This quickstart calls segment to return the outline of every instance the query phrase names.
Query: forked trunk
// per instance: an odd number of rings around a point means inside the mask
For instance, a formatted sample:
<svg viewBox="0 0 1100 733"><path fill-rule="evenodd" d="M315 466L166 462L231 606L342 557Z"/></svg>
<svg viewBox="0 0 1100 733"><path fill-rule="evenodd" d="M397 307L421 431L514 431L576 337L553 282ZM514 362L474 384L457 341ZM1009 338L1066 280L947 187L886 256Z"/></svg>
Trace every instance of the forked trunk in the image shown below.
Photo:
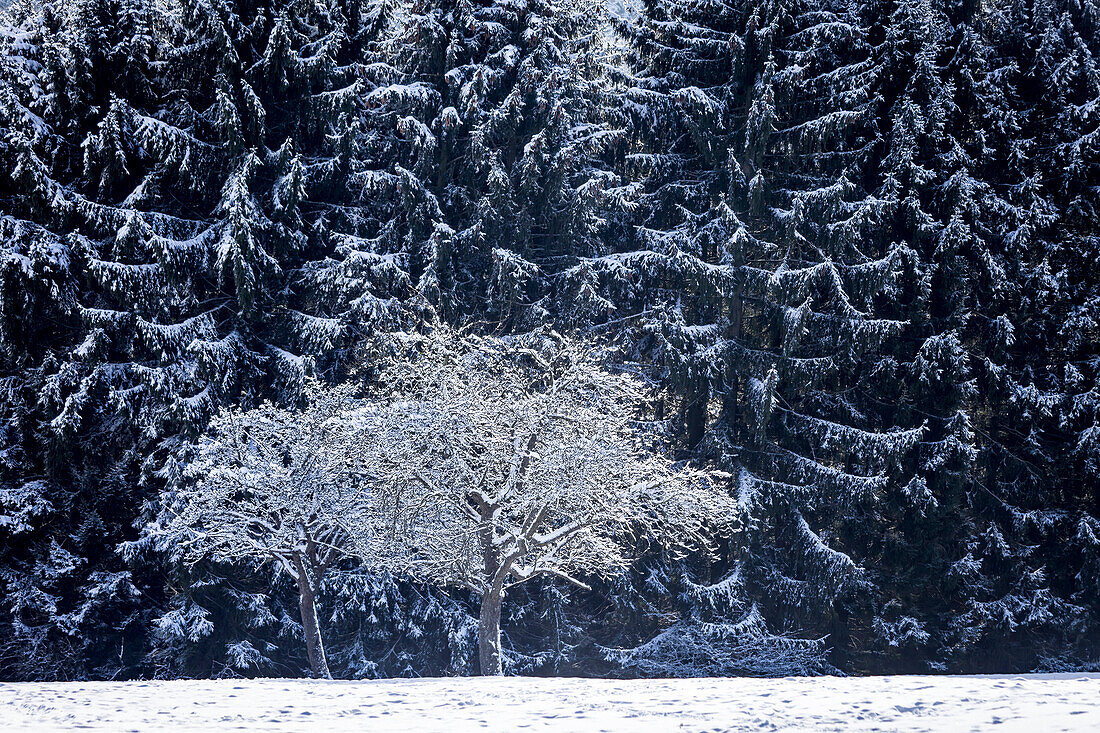
<svg viewBox="0 0 1100 733"><path fill-rule="evenodd" d="M501 619L502 593L498 590L490 590L483 595L481 603L478 634L479 648L480 670L482 675L502 675L501 641L500 624Z"/></svg>
<svg viewBox="0 0 1100 733"><path fill-rule="evenodd" d="M304 639L308 658L312 673L315 678L332 679L323 644L316 607L316 593L304 568L304 564L298 561L298 574L299 602Z"/></svg>

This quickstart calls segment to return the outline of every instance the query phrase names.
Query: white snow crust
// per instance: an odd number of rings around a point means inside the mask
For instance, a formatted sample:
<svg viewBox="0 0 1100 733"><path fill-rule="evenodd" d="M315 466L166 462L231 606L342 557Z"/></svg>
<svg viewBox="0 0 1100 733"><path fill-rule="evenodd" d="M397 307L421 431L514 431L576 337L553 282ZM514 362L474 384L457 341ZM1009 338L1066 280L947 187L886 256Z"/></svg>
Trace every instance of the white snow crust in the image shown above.
<svg viewBox="0 0 1100 733"><path fill-rule="evenodd" d="M53 731L85 729L105 731L322 731L333 733L503 731L654 732L677 731L1025 731L1029 733L1060 731L1100 731L1100 674L1051 674L1015 676L908 676L853 678L594 680L570 678L448 678L368 681L258 680L29 683L0 683L0 731Z"/></svg>

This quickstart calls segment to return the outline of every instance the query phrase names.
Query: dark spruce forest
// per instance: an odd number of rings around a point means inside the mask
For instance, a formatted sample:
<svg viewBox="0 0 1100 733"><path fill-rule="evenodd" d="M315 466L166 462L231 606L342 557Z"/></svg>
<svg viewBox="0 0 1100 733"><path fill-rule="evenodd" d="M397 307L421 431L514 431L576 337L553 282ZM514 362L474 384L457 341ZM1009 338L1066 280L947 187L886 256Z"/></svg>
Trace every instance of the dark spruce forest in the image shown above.
<svg viewBox="0 0 1100 733"><path fill-rule="evenodd" d="M713 554L679 556L643 545L632 569L583 591L540 580L514 592L502 618L506 673L596 676L1067 671L1100 666L1100 2L1092 0L644 0L631 4L576 0L16 0L0 13L0 680L307 675L296 587L288 575L260 562L179 562L164 529L191 447L223 406L303 406L311 384L368 383L375 337L442 323L500 337L551 328L601 347L652 388L653 424L679 461L722 471L738 508L737 527ZM317 603L333 675L346 678L469 674L478 671L476 599L344 561L327 575Z"/></svg>

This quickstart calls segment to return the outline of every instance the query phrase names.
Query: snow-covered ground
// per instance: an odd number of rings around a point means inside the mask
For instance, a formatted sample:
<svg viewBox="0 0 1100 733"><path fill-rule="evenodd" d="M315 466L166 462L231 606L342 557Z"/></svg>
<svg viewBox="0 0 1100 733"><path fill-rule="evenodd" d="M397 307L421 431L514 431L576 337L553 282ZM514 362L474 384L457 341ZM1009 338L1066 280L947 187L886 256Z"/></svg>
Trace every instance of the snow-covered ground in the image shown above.
<svg viewBox="0 0 1100 733"><path fill-rule="evenodd" d="M1031 733L1058 731L1100 731L1100 675L1064 674L1024 676L728 679L619 681L564 678L456 678L346 682L290 680L0 684L0 731L95 729L120 733L124 731L308 731L372 733L380 731L460 733L469 730L518 731L715 731L1025 731Z"/></svg>

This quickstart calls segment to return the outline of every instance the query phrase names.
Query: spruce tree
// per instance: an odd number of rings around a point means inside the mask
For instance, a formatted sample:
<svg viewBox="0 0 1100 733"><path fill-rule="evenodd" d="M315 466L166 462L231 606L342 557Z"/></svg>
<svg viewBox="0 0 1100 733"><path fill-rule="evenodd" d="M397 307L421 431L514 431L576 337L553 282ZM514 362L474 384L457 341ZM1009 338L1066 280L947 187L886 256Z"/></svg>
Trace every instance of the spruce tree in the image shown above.
<svg viewBox="0 0 1100 733"><path fill-rule="evenodd" d="M366 99L379 130L372 132L374 146L387 153L374 177L400 200L392 220L384 224L385 255L395 251L406 257L413 286L444 317L458 322L484 316L510 329L531 328L549 313L546 300L554 275L574 259L599 251L607 217L629 197L602 158L620 135L606 120L603 80L608 64L603 40L604 12L600 3L571 0L533 0L506 4L476 0L415 0L400 7L397 29L385 42L393 82L373 89Z"/></svg>
<svg viewBox="0 0 1100 733"><path fill-rule="evenodd" d="M623 279L639 278L641 299L619 303L645 313L640 349L646 350L676 397L685 443L697 456L713 459L735 474L746 534L729 562L744 591L764 605L772 623L846 633L837 602L870 592L867 574L844 528L855 522L875 522L875 507L893 487L908 480L901 466L920 438L922 426L900 430L874 413L883 345L899 335L903 324L882 310L896 271L909 255L904 244L866 245L867 236L886 215L881 200L863 187L863 162L870 123L869 48L859 21L848 8L784 2L755 5L647 3L632 44L647 65L630 98L639 136L637 162L655 171L648 181L643 222L629 250L576 268L576 277L597 283L608 302L625 292Z"/></svg>

